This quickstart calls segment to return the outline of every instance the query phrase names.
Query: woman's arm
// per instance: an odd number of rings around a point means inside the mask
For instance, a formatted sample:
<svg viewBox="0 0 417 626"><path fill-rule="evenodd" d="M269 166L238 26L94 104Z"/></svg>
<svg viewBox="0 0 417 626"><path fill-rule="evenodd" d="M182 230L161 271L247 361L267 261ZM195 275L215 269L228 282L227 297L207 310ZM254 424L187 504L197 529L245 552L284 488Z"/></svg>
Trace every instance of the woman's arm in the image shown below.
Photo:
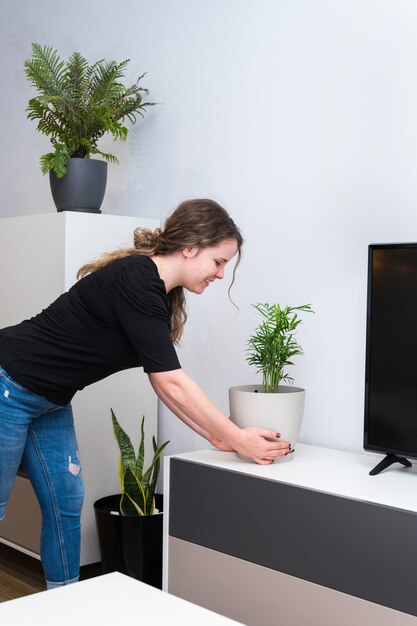
<svg viewBox="0 0 417 626"><path fill-rule="evenodd" d="M150 376L150 381L157 395L168 408L182 421L199 435L208 441L215 447L223 451L233 451L235 450L225 443L214 439L210 433L197 424L174 405L165 394L155 378Z"/></svg>
<svg viewBox="0 0 417 626"><path fill-rule="evenodd" d="M152 386L155 392L162 401L177 417L198 434L204 438L209 441L210 440L210 436L209 432L204 429L200 426L194 422L187 416L177 407L173 404L164 392L158 382L155 376L151 374L149 377Z"/></svg>
<svg viewBox="0 0 417 626"><path fill-rule="evenodd" d="M240 429L212 403L197 384L181 369L171 371L148 374L150 381L157 394L161 399L175 414L197 432L212 442L216 441L227 448L235 450L261 464L268 464L277 458L286 454L289 450L289 443L278 441L276 433L262 429L254 428ZM268 442L266 438L273 440Z"/></svg>

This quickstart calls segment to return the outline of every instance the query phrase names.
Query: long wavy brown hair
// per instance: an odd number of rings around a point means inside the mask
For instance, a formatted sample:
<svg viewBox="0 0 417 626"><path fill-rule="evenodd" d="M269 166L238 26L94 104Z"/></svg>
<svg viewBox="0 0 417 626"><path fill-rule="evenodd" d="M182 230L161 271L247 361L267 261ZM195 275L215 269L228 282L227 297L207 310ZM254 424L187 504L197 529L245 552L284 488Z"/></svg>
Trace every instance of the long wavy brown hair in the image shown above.
<svg viewBox="0 0 417 626"><path fill-rule="evenodd" d="M77 273L77 278L81 278L101 268L115 260L129 256L140 255L153 256L170 254L188 247L207 248L221 243L226 240L233 239L237 241L237 259L234 265L232 279L228 292L230 298L230 291L235 279L235 273L241 259L242 253L243 238L238 228L224 208L214 201L209 199L195 199L182 202L166 221L163 230L159 229L152 230L145 228L137 228L134 232L134 243L132 247L120 249L104 254L96 260L82 266ZM168 294L169 308L169 324L171 337L175 345L179 343L187 317L185 306L185 296L183 287L179 286L173 289Z"/></svg>

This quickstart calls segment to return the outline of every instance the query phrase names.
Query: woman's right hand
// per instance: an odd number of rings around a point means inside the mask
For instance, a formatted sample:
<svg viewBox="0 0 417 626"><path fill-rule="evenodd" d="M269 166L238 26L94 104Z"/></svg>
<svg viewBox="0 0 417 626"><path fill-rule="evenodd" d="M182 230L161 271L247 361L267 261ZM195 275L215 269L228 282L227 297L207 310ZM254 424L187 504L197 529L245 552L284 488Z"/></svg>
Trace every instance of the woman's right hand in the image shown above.
<svg viewBox="0 0 417 626"><path fill-rule="evenodd" d="M288 442L280 440L280 434L275 432L253 427L249 427L240 430L240 436L238 442L234 447L237 452L244 456L249 458L259 464L263 465L273 463L276 459L281 458L291 451L291 446Z"/></svg>

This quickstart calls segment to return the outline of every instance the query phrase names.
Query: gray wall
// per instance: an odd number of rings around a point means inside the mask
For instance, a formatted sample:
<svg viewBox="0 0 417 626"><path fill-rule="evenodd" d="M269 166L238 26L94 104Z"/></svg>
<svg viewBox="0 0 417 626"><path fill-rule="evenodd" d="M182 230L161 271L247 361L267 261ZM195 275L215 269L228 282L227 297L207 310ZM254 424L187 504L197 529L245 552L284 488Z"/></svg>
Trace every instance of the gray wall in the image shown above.
<svg viewBox="0 0 417 626"><path fill-rule="evenodd" d="M228 275L222 284L211 285L204 297L189 297L189 321L180 356L183 365L223 410L228 411L227 387L257 381L244 358L245 340L258 321L249 306L256 301L278 301L295 305L312 302L317 315L307 317L299 335L306 356L299 358L293 372L297 384L308 389L302 438L305 442L356 451L362 447L367 244L371 242L417 240L417 4L411 0L209 0L152 0L126 0L117 12L114 3L95 0L58 3L49 0L25 1L3 6L0 33L2 167L0 171L0 217L54 211L47 180L39 173L38 158L50 145L25 117L25 107L32 92L23 75L23 60L30 56L31 41L52 45L65 57L77 49L89 58L130 58L129 79L144 71L152 99L161 103L136 125L126 145L101 144L117 153L121 166L111 166L103 212L164 218L183 198L210 196L224 204L241 227L246 239L245 254L232 295L240 309L239 314L227 300ZM161 437L171 439L170 453L204 447L203 443L163 408L160 413Z"/></svg>

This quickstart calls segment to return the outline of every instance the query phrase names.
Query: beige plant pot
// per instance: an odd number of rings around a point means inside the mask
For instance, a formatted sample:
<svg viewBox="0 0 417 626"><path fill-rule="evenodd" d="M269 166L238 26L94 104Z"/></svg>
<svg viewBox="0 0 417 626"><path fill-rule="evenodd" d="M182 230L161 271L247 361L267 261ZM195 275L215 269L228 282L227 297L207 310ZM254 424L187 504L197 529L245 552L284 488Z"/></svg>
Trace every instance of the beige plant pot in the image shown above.
<svg viewBox="0 0 417 626"><path fill-rule="evenodd" d="M294 456L295 448L301 427L304 410L305 398L305 389L286 385L280 385L276 393L262 393L260 385L244 385L230 388L229 393L230 416L233 422L241 428L252 427L262 428L281 433L280 441L289 441L294 452L285 456L282 460L290 461Z"/></svg>

